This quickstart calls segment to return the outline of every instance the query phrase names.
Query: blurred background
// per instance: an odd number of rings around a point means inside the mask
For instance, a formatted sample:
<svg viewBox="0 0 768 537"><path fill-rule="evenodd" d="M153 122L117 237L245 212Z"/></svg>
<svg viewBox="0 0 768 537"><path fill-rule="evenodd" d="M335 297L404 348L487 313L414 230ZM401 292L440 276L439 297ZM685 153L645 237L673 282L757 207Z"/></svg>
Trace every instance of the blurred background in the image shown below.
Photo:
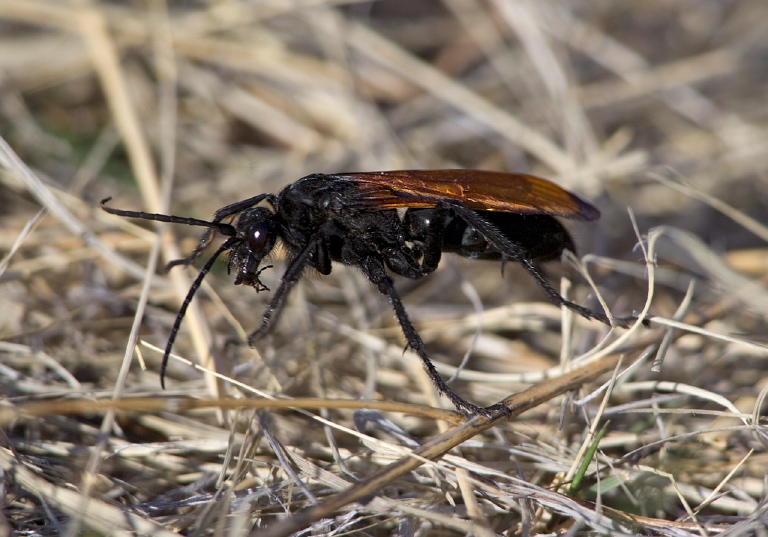
<svg viewBox="0 0 768 537"><path fill-rule="evenodd" d="M111 195L111 206L206 219L225 204L281 188L309 173L421 168L472 168L529 173L549 178L600 207L602 219L594 223L566 222L582 254L592 254L589 272L614 315L643 310L649 288L641 241L652 229L667 229L654 251L657 270L651 314L685 321L704 334L661 333L658 325L636 335L637 356L669 337L661 375L641 365L636 378L684 382L713 396L691 400L679 394L655 401L653 390L620 392L612 403L723 410L715 394L750 414L765 382L765 352L721 339L729 335L765 344L768 170L768 7L764 0L718 1L349 1L120 1L0 0L0 133L5 142L0 160L0 393L15 403L50 397L111 397L117 387L130 395L218 397L242 391L172 359L167 392L159 392L159 353L140 344L142 361L119 373L134 318L148 299L138 334L141 341L162 348L196 270L144 273L158 247L157 267L194 249L200 229L138 222L106 215L97 204ZM273 336L255 350L242 343L259 322L269 295L233 286L221 262L199 291L173 349L181 355L274 395L384 399L451 406L431 393L415 357L402 353L403 340L388 303L354 270L336 265L330 277L308 276L293 295ZM80 483L87 460L101 480L90 496L132 509L155 527L208 533L189 498L211 499L226 483L244 489L286 482L260 429L223 415L136 414L108 427L108 453L128 445L155 445L164 456L151 460L135 454L99 462L92 450L102 418L57 417L52 406L50 417L18 422L6 431L3 446L49 467L38 474L61 488ZM446 379L469 348L474 351L456 391L486 406L535 381L565 355L581 355L603 338L608 328L575 319L576 330L563 348L559 311L520 267L445 257L437 273L419 281L396 281L408 310ZM717 419L616 412L607 456L628 464L626 496L614 491L612 508L672 522L687 512L680 498L700 507L700 524L741 523L760 510L766 445L740 421L729 420L732 431L706 437L701 431L723 426ZM471 460L500 460L498 468L550 489L584 436L589 413L555 401L486 441L528 446L523 454L477 449ZM372 469L357 438L333 435L307 418L286 413L273 416L281 442L334 472L348 464L363 476ZM39 506L44 490L15 482L6 492L5 528L29 534L36 525L48 532L77 516L60 505L47 514ZM376 514L368 534L462 534L427 517ZM595 293L575 268L555 262L543 270L557 288L562 275L572 279L570 298L599 309ZM487 531L517 534L525 517L486 501ZM542 504L527 529L535 534L585 521ZM647 444L645 465L676 476L680 486L633 479L637 467L627 454ZM222 454L246 443L264 465L230 476ZM402 485L424 509L464 517L452 502L411 484ZM431 420L397 417L398 424L421 441L437 431ZM271 520L255 500L236 517L245 528ZM284 266L279 252L262 279L275 290ZM222 505L208 520L223 522L234 507ZM228 443L230 426L249 439ZM110 533L81 512L85 526ZM590 530L606 531L598 520L587 517ZM333 416L351 428L351 413ZM677 434L680 443L654 444ZM159 518L147 505L164 507ZM704 500L721 493L720 503Z"/></svg>

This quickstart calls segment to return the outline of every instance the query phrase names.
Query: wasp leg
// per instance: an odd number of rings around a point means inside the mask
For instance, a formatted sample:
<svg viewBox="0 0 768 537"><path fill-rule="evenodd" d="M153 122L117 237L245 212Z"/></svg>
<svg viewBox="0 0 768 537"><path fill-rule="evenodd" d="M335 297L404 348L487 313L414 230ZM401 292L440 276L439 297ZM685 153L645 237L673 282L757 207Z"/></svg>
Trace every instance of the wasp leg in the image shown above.
<svg viewBox="0 0 768 537"><path fill-rule="evenodd" d="M282 277L280 285L272 296L264 312L260 326L249 335L248 342L253 346L258 340L267 335L278 318L288 295L290 291L301 278L307 267L316 265L315 260L319 257L326 266L316 266L321 273L326 274L330 273L330 258L327 253L327 249L319 237L315 237L291 260ZM328 272L323 272L324 268ZM320 250L324 253L319 254Z"/></svg>
<svg viewBox="0 0 768 537"><path fill-rule="evenodd" d="M452 208L454 212L477 230L508 259L521 263L526 270L531 274L539 285L547 293L554 304L558 306L564 306L588 319L594 319L609 325L618 324L616 325L627 328L633 319L618 318L612 319L605 314L580 305L570 301L561 296L534 266L524 253L520 246L511 241L493 225L488 222L474 211L457 203L443 202L448 207Z"/></svg>
<svg viewBox="0 0 768 537"><path fill-rule="evenodd" d="M368 256L362 260L359 266L372 283L377 286L380 292L389 298L408 345L420 358L429 376L435 385L439 393L448 397L458 411L466 415L489 415L489 411L462 398L451 389L440 376L425 352L423 341L411 322L391 279L386 273L382 260L373 256Z"/></svg>

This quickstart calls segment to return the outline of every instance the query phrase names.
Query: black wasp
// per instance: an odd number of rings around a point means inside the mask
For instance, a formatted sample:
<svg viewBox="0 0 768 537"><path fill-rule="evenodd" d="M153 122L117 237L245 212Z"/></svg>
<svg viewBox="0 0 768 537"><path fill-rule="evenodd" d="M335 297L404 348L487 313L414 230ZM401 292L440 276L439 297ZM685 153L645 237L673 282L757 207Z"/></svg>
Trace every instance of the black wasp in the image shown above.
<svg viewBox="0 0 768 537"><path fill-rule="evenodd" d="M359 268L376 288L388 297L409 346L420 358L439 392L447 396L459 411L471 414L488 413L485 409L468 402L452 391L438 374L425 351L423 342L409 318L388 271L414 280L435 271L444 251L474 259L511 260L522 264L557 306L566 306L582 316L610 324L608 316L564 299L536 269L532 262L557 259L564 249L575 250L571 237L555 216L587 221L599 219L599 209L547 180L529 175L472 170L409 170L335 174L311 174L285 187L278 195L261 194L217 210L212 221L114 209L101 202L103 210L120 216L208 227L197 248L186 258L171 262L168 266L189 265L200 256L218 232L227 239L203 266L179 311L163 356L161 375L163 380L168 358L187 306L218 255L229 250L228 270L235 272L235 285L248 285L259 291L268 290L259 279L262 262L280 240L288 251L288 263L280 284L268 304L259 327L248 337L251 344L267 333L276 320L288 294L309 266L324 275L330 274L333 260ZM232 225L222 221L237 216ZM269 206L257 206L265 200ZM617 323L626 327L626 319Z"/></svg>

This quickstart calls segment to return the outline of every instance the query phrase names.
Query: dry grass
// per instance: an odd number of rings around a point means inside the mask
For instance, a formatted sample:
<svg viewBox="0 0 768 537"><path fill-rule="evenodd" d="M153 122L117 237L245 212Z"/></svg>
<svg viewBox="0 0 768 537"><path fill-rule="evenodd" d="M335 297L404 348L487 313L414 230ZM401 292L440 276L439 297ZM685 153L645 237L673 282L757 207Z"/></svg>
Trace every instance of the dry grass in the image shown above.
<svg viewBox="0 0 768 537"><path fill-rule="evenodd" d="M761 413L768 384L766 347L768 206L768 5L765 0L677 2L465 2L195 1L160 2L0 0L0 176L0 345L2 509L0 535L287 535L292 533L390 535L762 535L767 525L765 479L768 442ZM467 348L475 349L455 388L483 406L507 398L512 414L463 422L433 391L415 356L402 352L402 339L386 302L353 270L337 266L330 278L308 277L294 295L274 335L256 350L241 343L259 321L265 297L235 287L220 268L210 275L185 320L164 392L158 388L159 355L194 271L155 269L194 247L197 230L155 227L106 215L96 205L110 195L114 206L205 218L222 205L263 192L272 192L310 172L456 167L527 171L554 179L599 205L604 215L599 224L571 227L587 259L590 276L615 315L643 310L650 288L650 327L610 331L599 323L563 318L521 270L496 264L446 258L437 272L420 282L398 281L404 300L443 376L451 376ZM584 276L553 265L548 278L568 275L574 300L600 307ZM279 255L265 277L274 289L283 265ZM632 208L641 247L626 207Z"/></svg>

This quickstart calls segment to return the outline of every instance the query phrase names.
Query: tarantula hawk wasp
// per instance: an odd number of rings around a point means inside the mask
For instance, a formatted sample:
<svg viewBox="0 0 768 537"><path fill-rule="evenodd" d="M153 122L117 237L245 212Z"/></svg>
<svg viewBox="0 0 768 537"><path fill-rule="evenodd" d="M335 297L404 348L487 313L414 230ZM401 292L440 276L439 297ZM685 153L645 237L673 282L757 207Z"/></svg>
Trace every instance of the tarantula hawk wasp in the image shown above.
<svg viewBox="0 0 768 537"><path fill-rule="evenodd" d="M406 170L308 175L286 186L279 194L261 194L217 209L211 221L160 214L119 210L107 206L108 198L100 202L103 209L113 215L208 227L196 249L186 258L171 262L168 267L192 264L203 252L218 233L226 239L202 267L179 311L164 352L161 371L163 385L168 357L188 305L215 260L223 253L229 251L228 270L235 273L234 284L250 286L261 292L269 289L260 281L262 262L280 240L288 251L288 263L280 284L268 303L259 327L248 337L251 345L272 328L290 291L310 266L325 276L331 273L333 261L357 267L380 292L388 297L409 347L419 356L439 392L447 396L461 413L488 414L488 410L466 401L447 386L427 356L422 339L411 322L389 272L416 280L436 270L443 251L474 259L507 260L521 263L556 305L564 306L587 318L626 327L632 319L617 319L564 299L539 272L532 262L557 259L565 249L575 250L570 234L555 217L589 221L599 218L599 209L548 180L530 175L474 170Z"/></svg>

